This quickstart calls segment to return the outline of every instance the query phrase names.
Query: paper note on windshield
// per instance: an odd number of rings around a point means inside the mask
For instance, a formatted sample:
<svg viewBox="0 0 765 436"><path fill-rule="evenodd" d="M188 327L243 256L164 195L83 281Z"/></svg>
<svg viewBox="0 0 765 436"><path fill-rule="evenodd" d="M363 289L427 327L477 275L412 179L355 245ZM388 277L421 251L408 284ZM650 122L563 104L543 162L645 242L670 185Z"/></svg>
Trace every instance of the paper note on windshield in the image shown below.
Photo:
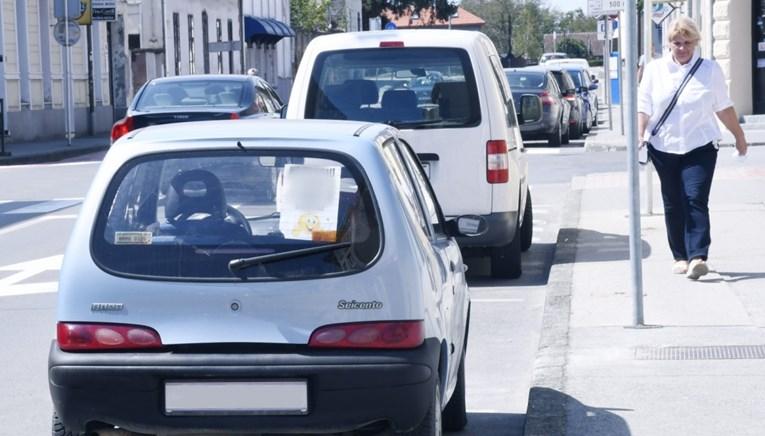
<svg viewBox="0 0 765 436"><path fill-rule="evenodd" d="M315 167L303 165L287 164L284 168L277 189L277 210L280 214L279 228L286 239L313 240L318 241L335 242L337 235L337 218L339 206L340 183L341 167Z"/></svg>

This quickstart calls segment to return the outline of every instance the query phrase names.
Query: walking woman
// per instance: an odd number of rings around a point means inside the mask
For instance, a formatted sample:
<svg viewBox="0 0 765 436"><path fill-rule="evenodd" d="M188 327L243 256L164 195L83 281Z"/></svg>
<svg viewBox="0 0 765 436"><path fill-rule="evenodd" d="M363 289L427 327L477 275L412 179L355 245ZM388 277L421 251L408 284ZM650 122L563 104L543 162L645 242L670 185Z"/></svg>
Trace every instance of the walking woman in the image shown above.
<svg viewBox="0 0 765 436"><path fill-rule="evenodd" d="M638 134L642 141L640 147L645 146L660 178L668 240L674 259L672 271L694 280L708 273L707 258L711 241L708 202L717 156L717 142L722 138L717 119L734 135L736 149L740 155L745 155L748 147L732 102L729 97L725 79L720 66L713 60L699 58L696 49L701 36L694 22L686 17L681 17L671 24L668 32L669 54L647 64L638 92Z"/></svg>

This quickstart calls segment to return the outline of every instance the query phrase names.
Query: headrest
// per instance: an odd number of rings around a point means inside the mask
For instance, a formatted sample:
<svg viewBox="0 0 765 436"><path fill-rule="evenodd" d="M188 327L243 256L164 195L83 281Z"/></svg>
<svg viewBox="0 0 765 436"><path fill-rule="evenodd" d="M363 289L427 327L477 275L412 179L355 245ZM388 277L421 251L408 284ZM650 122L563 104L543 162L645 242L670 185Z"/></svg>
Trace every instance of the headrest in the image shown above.
<svg viewBox="0 0 765 436"><path fill-rule="evenodd" d="M168 221L173 224L183 221L197 213L207 214L212 218L221 219L225 218L227 204L221 182L216 176L207 170L194 169L180 172L171 179L167 195L165 209L165 215Z"/></svg>
<svg viewBox="0 0 765 436"><path fill-rule="evenodd" d="M349 79L344 82L344 91L349 93L350 97L357 101L359 105L372 104L378 102L378 88L374 81L370 80L356 79Z"/></svg>
<svg viewBox="0 0 765 436"><path fill-rule="evenodd" d="M383 95L381 104L383 108L408 108L417 107L417 97L415 92L410 90L388 90Z"/></svg>

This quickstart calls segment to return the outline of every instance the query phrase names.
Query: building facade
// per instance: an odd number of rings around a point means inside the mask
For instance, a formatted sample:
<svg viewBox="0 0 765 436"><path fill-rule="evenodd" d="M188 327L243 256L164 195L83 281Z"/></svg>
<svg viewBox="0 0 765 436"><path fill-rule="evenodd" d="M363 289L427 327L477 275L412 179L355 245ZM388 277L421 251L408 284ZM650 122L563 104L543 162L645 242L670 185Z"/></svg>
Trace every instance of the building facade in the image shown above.
<svg viewBox="0 0 765 436"><path fill-rule="evenodd" d="M294 31L289 27L290 19L290 0L244 0L242 5L245 23L244 39L246 44L245 53L245 64L247 69L255 67L258 75L273 85L278 94L284 101L288 100L293 78Z"/></svg>

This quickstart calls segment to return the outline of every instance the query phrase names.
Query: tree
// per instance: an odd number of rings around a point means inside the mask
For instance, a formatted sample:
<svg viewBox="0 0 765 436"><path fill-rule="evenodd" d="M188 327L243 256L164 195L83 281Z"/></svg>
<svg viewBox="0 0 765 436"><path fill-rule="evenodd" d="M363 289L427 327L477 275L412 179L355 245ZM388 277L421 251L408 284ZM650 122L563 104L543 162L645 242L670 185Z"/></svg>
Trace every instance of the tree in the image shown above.
<svg viewBox="0 0 765 436"><path fill-rule="evenodd" d="M558 51L567 53L569 57L574 58L589 58L589 51L583 42L575 39L565 38L559 42L557 46Z"/></svg>
<svg viewBox="0 0 765 436"><path fill-rule="evenodd" d="M594 17L586 16L581 8L573 11L569 11L564 13L559 13L558 28L557 30L562 33L587 32L595 32L597 29L597 19Z"/></svg>
<svg viewBox="0 0 765 436"><path fill-rule="evenodd" d="M435 16L431 15L432 23L436 20L446 20L457 11L457 6L448 0L363 0L362 7L362 23L364 30L369 30L369 19L379 17L386 10L392 11L396 15L400 15L407 11L412 10L418 11L435 7L436 12Z"/></svg>
<svg viewBox="0 0 765 436"><path fill-rule="evenodd" d="M290 4L291 26L296 29L309 32L322 31L326 30L328 27L327 12L332 0L291 0Z"/></svg>

